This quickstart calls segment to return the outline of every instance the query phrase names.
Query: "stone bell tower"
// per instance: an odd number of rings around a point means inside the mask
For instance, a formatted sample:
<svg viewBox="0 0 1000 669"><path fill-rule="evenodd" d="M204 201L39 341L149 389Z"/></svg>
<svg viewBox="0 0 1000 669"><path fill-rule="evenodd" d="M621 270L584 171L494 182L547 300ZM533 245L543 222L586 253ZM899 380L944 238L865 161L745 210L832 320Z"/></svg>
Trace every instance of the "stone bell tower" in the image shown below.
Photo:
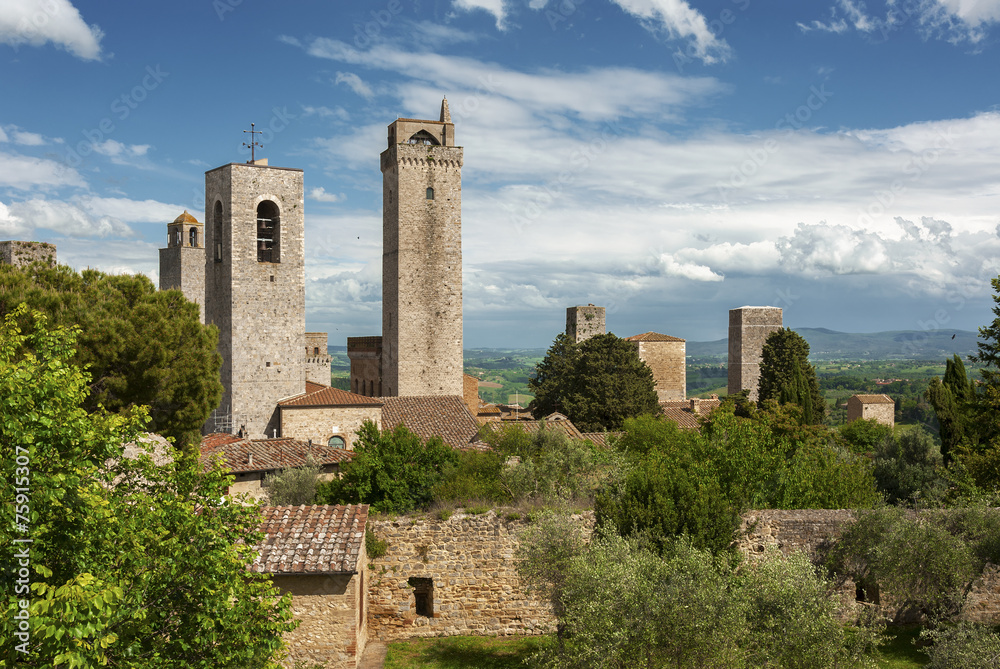
<svg viewBox="0 0 1000 669"><path fill-rule="evenodd" d="M205 172L206 211L205 226L205 322L218 326L224 394L214 422L210 417L207 432L219 428L236 432L242 427L249 437L273 436L278 428L277 401L305 391L304 227L303 170L269 166L265 158L248 163L232 163Z"/></svg>
<svg viewBox="0 0 1000 669"><path fill-rule="evenodd" d="M185 210L181 215L168 225L168 246L159 250L159 290L180 289L188 300L199 305L201 323L205 323L205 264L204 225Z"/></svg>
<svg viewBox="0 0 1000 669"><path fill-rule="evenodd" d="M463 148L455 146L454 128L446 99L442 103L439 121L399 118L388 126L388 148L379 156L383 180L383 330L381 360L381 390L385 396L442 395L463 395L462 257L461 242L461 175Z"/></svg>

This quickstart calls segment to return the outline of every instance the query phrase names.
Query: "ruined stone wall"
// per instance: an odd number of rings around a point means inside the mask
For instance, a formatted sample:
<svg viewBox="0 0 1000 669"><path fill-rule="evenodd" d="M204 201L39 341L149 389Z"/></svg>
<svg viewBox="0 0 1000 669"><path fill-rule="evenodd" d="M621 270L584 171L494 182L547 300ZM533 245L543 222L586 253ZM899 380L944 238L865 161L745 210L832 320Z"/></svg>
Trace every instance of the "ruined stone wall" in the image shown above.
<svg viewBox="0 0 1000 669"><path fill-rule="evenodd" d="M660 402L667 401L682 401L686 399L686 341L637 341L637 345L639 356L650 368L653 373L657 395Z"/></svg>
<svg viewBox="0 0 1000 669"><path fill-rule="evenodd" d="M759 370L763 346L767 337L771 332L782 329L782 309L774 307L754 307L747 306L729 311L728 356L728 394L733 395L745 389L751 390L749 396L752 401L756 401L758 397Z"/></svg>
<svg viewBox="0 0 1000 669"><path fill-rule="evenodd" d="M567 308L566 329L566 334L577 343L581 342L594 336L606 334L605 307L600 307L590 304L586 306L578 306Z"/></svg>
<svg viewBox="0 0 1000 669"><path fill-rule="evenodd" d="M462 289L461 170L464 152L461 147L398 143L391 143L381 156L383 179L383 319L382 392L385 396L462 395L463 354ZM409 138L399 135L398 142L404 142ZM428 189L433 189L433 200L428 195ZM428 122L433 130L440 125Z"/></svg>
<svg viewBox="0 0 1000 669"><path fill-rule="evenodd" d="M302 393L305 389L304 336L304 264L303 171L262 165L232 163L206 172L206 320L219 328L219 351L223 359L221 377L225 391L219 409L233 415L233 429L245 424L250 437L272 436L280 423L276 407L278 400ZM258 262L257 243L257 206L266 199L277 205L280 221L277 262ZM215 202L223 204L221 226L215 227ZM217 242L221 242L219 261L215 250Z"/></svg>
<svg viewBox="0 0 1000 669"><path fill-rule="evenodd" d="M42 242L8 241L0 241L0 262L19 267L24 267L35 262L40 262L53 268L57 263L56 245Z"/></svg>
<svg viewBox="0 0 1000 669"><path fill-rule="evenodd" d="M281 436L306 441L311 440L317 444L327 444L330 438L336 434L345 438L346 449L353 450L357 431L365 420L371 420L381 427L381 418L382 408L380 404L361 407L292 407L286 406L281 408Z"/></svg>
<svg viewBox="0 0 1000 669"><path fill-rule="evenodd" d="M358 558L359 574L309 575L272 575L272 581L283 593L291 593L293 614L301 622L298 628L284 636L289 653L284 665L291 666L298 661L308 665L319 664L326 669L356 669L364 651L368 636L367 611L362 611L364 601L368 598L365 566L367 559L362 543L362 553Z"/></svg>

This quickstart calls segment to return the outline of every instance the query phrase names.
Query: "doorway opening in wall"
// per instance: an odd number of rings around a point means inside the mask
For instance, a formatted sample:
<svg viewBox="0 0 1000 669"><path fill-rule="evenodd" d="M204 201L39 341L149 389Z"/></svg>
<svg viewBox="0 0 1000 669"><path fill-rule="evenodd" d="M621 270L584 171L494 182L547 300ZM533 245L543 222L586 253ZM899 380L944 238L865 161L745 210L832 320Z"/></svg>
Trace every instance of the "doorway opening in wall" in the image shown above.
<svg viewBox="0 0 1000 669"><path fill-rule="evenodd" d="M415 603L415 610L418 615L433 618L433 578L412 577L408 579L408 584L414 589Z"/></svg>

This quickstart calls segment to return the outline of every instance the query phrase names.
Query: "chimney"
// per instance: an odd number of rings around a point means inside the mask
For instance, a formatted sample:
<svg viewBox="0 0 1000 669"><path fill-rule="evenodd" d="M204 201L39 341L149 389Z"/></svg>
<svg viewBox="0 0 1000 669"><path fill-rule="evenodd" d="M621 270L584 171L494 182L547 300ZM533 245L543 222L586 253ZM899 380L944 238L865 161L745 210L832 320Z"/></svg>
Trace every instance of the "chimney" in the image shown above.
<svg viewBox="0 0 1000 669"><path fill-rule="evenodd" d="M700 414L701 409L700 406L701 398L690 398L690 409L693 414Z"/></svg>
<svg viewBox="0 0 1000 669"><path fill-rule="evenodd" d="M253 464L253 457L252 452L248 452L247 458L247 462L248 466L252 466Z"/></svg>

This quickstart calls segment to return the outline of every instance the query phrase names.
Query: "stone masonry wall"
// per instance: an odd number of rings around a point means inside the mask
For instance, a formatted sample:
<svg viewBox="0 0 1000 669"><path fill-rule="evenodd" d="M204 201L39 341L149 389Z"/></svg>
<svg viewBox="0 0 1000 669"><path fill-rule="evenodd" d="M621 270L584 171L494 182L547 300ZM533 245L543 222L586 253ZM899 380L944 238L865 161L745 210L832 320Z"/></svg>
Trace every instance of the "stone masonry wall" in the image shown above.
<svg viewBox="0 0 1000 669"><path fill-rule="evenodd" d="M57 262L57 250L54 244L41 242L9 241L0 241L0 262L19 267L23 267L35 262L40 262L49 266L55 266Z"/></svg>
<svg viewBox="0 0 1000 669"><path fill-rule="evenodd" d="M365 420L371 420L381 427L381 404L362 407L281 407L281 437L298 439L304 441L311 439L316 444L327 444L330 438L336 434L343 437L346 443L345 448L353 451L357 431Z"/></svg>
<svg viewBox="0 0 1000 669"><path fill-rule="evenodd" d="M461 147L398 143L391 143L381 156L383 179L383 318L382 391L386 396L426 395L462 395L463 354L462 287L461 170L464 152ZM433 189L433 200L427 197L427 188ZM432 131L442 125L431 123ZM397 141L404 142L409 138L400 136Z"/></svg>
<svg viewBox="0 0 1000 669"><path fill-rule="evenodd" d="M382 336L369 336L365 337L347 337L348 356L350 360L350 391L360 395L378 397L383 396L382 371Z"/></svg>
<svg viewBox="0 0 1000 669"><path fill-rule="evenodd" d="M682 401L686 399L686 341L639 341L637 342L639 356L652 370L655 382L655 387L659 401Z"/></svg>
<svg viewBox="0 0 1000 669"><path fill-rule="evenodd" d="M758 395L759 369L763 346L768 335L772 332L782 328L782 309L774 307L752 307L746 306L729 311L728 356L728 392L731 396L745 389L750 389L750 399L756 402Z"/></svg>
<svg viewBox="0 0 1000 669"><path fill-rule="evenodd" d="M566 334L577 343L581 342L594 336L606 334L606 322L605 307L600 307L590 304L586 306L567 307Z"/></svg>
<svg viewBox="0 0 1000 669"><path fill-rule="evenodd" d="M188 300L199 305L200 322L205 323L205 249L200 247L180 246L174 246L159 249L159 290L165 290L176 289L181 291Z"/></svg>
<svg viewBox="0 0 1000 669"><path fill-rule="evenodd" d="M874 419L881 423L890 427L894 427L895 415L895 403L864 403L854 395L848 399L846 421L850 422L857 419Z"/></svg>

